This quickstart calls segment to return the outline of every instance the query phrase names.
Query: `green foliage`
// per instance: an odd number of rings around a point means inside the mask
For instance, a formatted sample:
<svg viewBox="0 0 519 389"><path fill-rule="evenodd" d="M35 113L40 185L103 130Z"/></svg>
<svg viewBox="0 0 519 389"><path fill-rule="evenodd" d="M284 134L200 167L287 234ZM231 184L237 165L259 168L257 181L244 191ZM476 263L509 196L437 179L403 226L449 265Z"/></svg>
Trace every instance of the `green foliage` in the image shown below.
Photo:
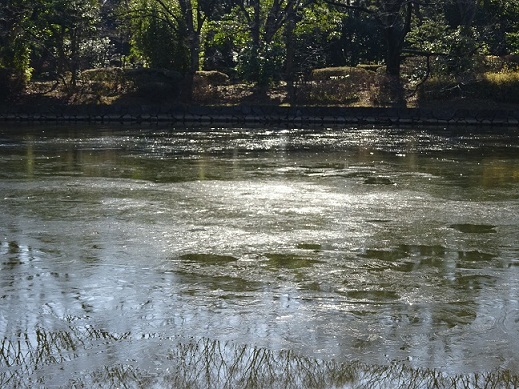
<svg viewBox="0 0 519 389"><path fill-rule="evenodd" d="M185 72L189 66L189 53L187 48L183 43L185 36L176 16L180 12L173 2L168 3L170 12L166 12L160 4L152 0L132 0L131 7L128 20L132 37L131 41L132 45L132 56L135 61L147 67L169 69Z"/></svg>
<svg viewBox="0 0 519 389"><path fill-rule="evenodd" d="M81 69L103 64L102 58L108 50L109 42L100 38L97 33L99 29L99 5L97 1L91 0L52 0L52 7L49 8L44 20L47 34L42 37L41 43L50 55L49 59L53 64L55 71L59 73L68 72L72 73L73 78L77 77L78 73Z"/></svg>
<svg viewBox="0 0 519 389"><path fill-rule="evenodd" d="M32 25L31 19L33 12L31 6L22 0L13 0L0 5L0 86L2 93L6 95L19 93L26 81L29 80L32 70L30 66L30 32Z"/></svg>
<svg viewBox="0 0 519 389"><path fill-rule="evenodd" d="M285 55L284 47L281 43L273 42L269 44L263 42L256 51L252 46L248 46L243 49L238 57L237 70L242 79L249 82L255 82L259 85L264 86L281 81L283 74L283 63Z"/></svg>
<svg viewBox="0 0 519 389"><path fill-rule="evenodd" d="M344 15L341 24L339 36L334 35L335 39L332 43L331 48L335 54L331 59L337 64L346 64L351 66L355 66L361 62L378 63L383 62L387 47L385 41L380 39L384 33L379 23L374 20L369 15L357 12L351 12Z"/></svg>
<svg viewBox="0 0 519 389"><path fill-rule="evenodd" d="M302 36L308 36L316 33L320 34L322 33L326 34L327 39L331 39L339 36L340 33L338 29L342 24L344 15L337 10L329 7L324 3L316 2L302 8L299 15L300 20L297 24L296 30L296 34Z"/></svg>
<svg viewBox="0 0 519 389"><path fill-rule="evenodd" d="M16 72L12 69L4 68L0 68L0 102L7 101L11 100L14 96L18 96L24 88L24 83L22 78L16 76Z"/></svg>
<svg viewBox="0 0 519 389"><path fill-rule="evenodd" d="M216 21L210 23L207 34L210 38L206 52L210 52L209 47L216 49L220 54L224 52L232 53L232 61L240 78L245 81L254 83L263 86L278 82L282 79L284 62L286 57L286 49L281 22L285 16L279 14L274 11L272 2L266 1L260 3L261 9L257 16L254 8L246 5L233 7L229 14ZM259 20L259 26L252 23L256 16ZM276 19L278 23L272 22ZM255 41L255 33L257 36Z"/></svg>
<svg viewBox="0 0 519 389"><path fill-rule="evenodd" d="M209 21L207 25L207 31L206 33L208 45L223 46L231 43L235 48L240 48L246 45L250 38L250 32L247 25L247 21L243 16L238 7L233 7L230 12L222 16L216 20Z"/></svg>
<svg viewBox="0 0 519 389"><path fill-rule="evenodd" d="M453 30L450 36L451 40L450 45L451 43L449 55L446 59L447 68L447 72L457 74L472 73L477 67L479 65L477 61L481 53L482 46L479 44L480 40L479 34L475 28L462 26L459 26Z"/></svg>
<svg viewBox="0 0 519 389"><path fill-rule="evenodd" d="M519 49L513 36L519 29L519 1L515 0L487 0L476 3L478 6L473 24L478 30L482 36L482 42L488 49L490 54L497 55L504 55L512 53Z"/></svg>
<svg viewBox="0 0 519 389"><path fill-rule="evenodd" d="M82 68L88 68L90 67L101 68L109 65L112 58L113 45L108 37L99 37L93 36L81 42L79 46L79 55L83 64Z"/></svg>
<svg viewBox="0 0 519 389"><path fill-rule="evenodd" d="M473 73L479 65L477 60L482 52L483 47L480 43L481 38L476 28L468 26L450 26L444 14L432 14L426 19L415 26L406 37L407 44L415 51L421 53L428 54L435 58L433 72L436 74L452 74L461 76L467 74Z"/></svg>
<svg viewBox="0 0 519 389"><path fill-rule="evenodd" d="M455 39L452 35L451 29L448 24L444 16L440 13L436 13L419 23L415 23L413 27L406 37L406 44L414 50L426 53L446 54L450 52L452 44Z"/></svg>
<svg viewBox="0 0 519 389"><path fill-rule="evenodd" d="M236 67L240 58L241 49L250 43L250 32L248 28L247 23L236 6L227 13L223 15L219 15L218 19L209 21L206 25L204 33L205 40L204 43L204 65L206 69L222 71L230 75L237 74Z"/></svg>
<svg viewBox="0 0 519 389"><path fill-rule="evenodd" d="M339 100L349 101L344 84L355 82L374 88L392 90L379 80L374 85L370 77L353 66L360 63L373 64L363 70L376 70L385 61L387 71L398 69L402 80L415 87L428 77L432 77L430 87L437 81L438 92L462 95L484 93L467 87L475 80L485 89L501 96L506 84L515 85L510 75L489 76L488 71L512 71L518 66L510 54L519 54L519 0L453 0L413 3L411 31L407 32L407 0L386 1L366 0L333 2L292 0L106 0L5 0L0 6L0 88L5 96L20 93L29 79L59 79L74 88L82 70L111 66L116 49L118 58L128 54L133 66L173 70L192 75L201 63L206 70L221 70L236 80L250 82L262 87L285 80L289 82L309 76L314 68L313 77L321 82L322 90L318 92L314 84L313 94L323 101L331 101L332 83L338 82ZM83 73L83 82L110 85L110 80L84 79L93 76L91 70ZM186 94L191 82L186 78ZM339 72L338 66L351 65ZM386 55L391 49L397 56ZM152 83L169 84L155 79ZM193 87L200 87L199 79Z"/></svg>
<svg viewBox="0 0 519 389"><path fill-rule="evenodd" d="M512 54L519 54L519 32L509 32L505 33L505 39L506 45L511 55Z"/></svg>
<svg viewBox="0 0 519 389"><path fill-rule="evenodd" d="M335 52L342 53L342 50L336 46L341 37L341 28L343 25L343 14L337 10L332 9L325 4L317 2L303 8L298 15L299 19L295 29L295 57L294 61L296 65L295 72L301 74L308 75L313 69L327 66L338 65L332 61L336 57Z"/></svg>

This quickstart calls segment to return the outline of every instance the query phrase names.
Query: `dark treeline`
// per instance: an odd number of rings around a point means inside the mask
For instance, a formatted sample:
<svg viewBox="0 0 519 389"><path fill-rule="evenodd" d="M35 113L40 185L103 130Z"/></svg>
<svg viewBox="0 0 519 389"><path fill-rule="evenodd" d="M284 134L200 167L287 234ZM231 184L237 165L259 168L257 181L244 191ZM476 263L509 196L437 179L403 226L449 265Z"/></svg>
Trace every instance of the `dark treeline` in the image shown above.
<svg viewBox="0 0 519 389"><path fill-rule="evenodd" d="M192 0L2 0L0 7L0 88L4 97L22 90L29 80L53 81L74 87L85 70L100 68L152 68L178 72L182 77L187 98L192 90L194 74L200 70L214 70L224 73L234 81L249 82L261 88L284 80L289 87L316 68L367 65L380 67L394 87L392 98L396 100L404 98L400 90L403 64L409 58L420 59L420 64L407 77L417 84L433 76L467 80L489 62L495 61L500 71L514 63L515 55L519 54L519 0Z"/></svg>

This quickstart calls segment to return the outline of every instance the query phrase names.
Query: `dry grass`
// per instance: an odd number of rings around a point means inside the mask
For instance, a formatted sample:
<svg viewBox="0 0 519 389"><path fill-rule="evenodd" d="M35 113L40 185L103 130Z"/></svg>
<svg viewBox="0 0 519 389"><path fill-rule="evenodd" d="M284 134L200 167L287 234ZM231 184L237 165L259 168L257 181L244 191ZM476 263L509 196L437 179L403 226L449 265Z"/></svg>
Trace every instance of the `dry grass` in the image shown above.
<svg viewBox="0 0 519 389"><path fill-rule="evenodd" d="M418 104L422 106L428 104L433 104L439 102L461 104L467 105L467 102L473 102L479 106L482 104L488 108L499 106L509 108L519 104L519 71L505 71L496 72L486 72L471 79L467 80L459 80L452 77L435 77L430 79L420 88L418 96Z"/></svg>
<svg viewBox="0 0 519 389"><path fill-rule="evenodd" d="M363 69L364 68L328 68L315 70L312 79L295 83L291 96L287 84L283 82L269 88L259 89L244 83L230 84L226 75L207 72L200 72L195 79L193 94L193 102L197 104L210 105L288 105L368 107L373 106L391 106L391 99L387 92L388 80L383 72ZM74 89L54 82L31 82L21 100L21 104L97 104L101 105L122 104L175 104L181 102L180 85L177 75L148 71L135 71L122 74L120 70L85 71L82 78ZM519 102L519 72L515 71L485 72L467 84L453 78L432 77L418 89L418 94L407 99L407 106L445 108L495 108L516 109ZM414 85L405 85L408 92Z"/></svg>

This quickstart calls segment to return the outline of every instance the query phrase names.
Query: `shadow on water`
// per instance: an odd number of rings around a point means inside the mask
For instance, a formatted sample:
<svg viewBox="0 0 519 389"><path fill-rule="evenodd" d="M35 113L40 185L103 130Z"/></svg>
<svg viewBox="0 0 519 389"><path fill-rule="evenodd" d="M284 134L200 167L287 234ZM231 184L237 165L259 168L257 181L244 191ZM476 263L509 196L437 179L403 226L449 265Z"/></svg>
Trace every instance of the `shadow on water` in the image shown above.
<svg viewBox="0 0 519 389"><path fill-rule="evenodd" d="M202 296L209 291L221 291L236 295L240 294L241 298L246 297L241 293L257 291L262 289L262 283L252 281L237 277L233 277L228 275L222 275L218 276L212 275L196 274L191 272L181 271L175 271L178 281L187 286L183 289L183 293L187 293L193 295L199 294L198 295Z"/></svg>
<svg viewBox="0 0 519 389"><path fill-rule="evenodd" d="M475 269L500 266L499 261L495 262L498 258L498 255L475 250L466 251L460 250L452 250L440 245L400 245L392 248L382 249L365 249L359 256L372 261L365 264L366 268L372 271L381 271L389 269L404 272L411 272L428 267L433 268L444 269L447 260L455 260L455 268L466 269Z"/></svg>
<svg viewBox="0 0 519 389"><path fill-rule="evenodd" d="M496 233L496 227L491 225L477 224L470 224L467 223L463 224L452 224L450 227L463 233L471 233L475 234L482 233Z"/></svg>
<svg viewBox="0 0 519 389"><path fill-rule="evenodd" d="M102 388L123 387L198 388L406 388L516 388L519 384L519 377L506 370L476 374L449 376L433 369L414 369L400 364L378 365L368 365L358 362L342 363L331 360L327 361L301 356L289 350L276 351L205 338L178 339L174 337L165 338L151 334L136 335L129 333L117 334L86 326L78 327L69 321L68 328L58 332L50 332L37 328L34 333L19 333L16 340L3 339L0 343L0 386L4 388L47 387L97 387ZM127 363L115 364L109 363L114 347L124 348L128 343L140 346L145 340L147 345L141 347L135 355L127 355ZM63 382L56 373L64 369L74 369L75 374ZM85 355L90 359L86 362Z"/></svg>
<svg viewBox="0 0 519 389"><path fill-rule="evenodd" d="M200 254L194 253L192 254L186 254L179 256L182 261L198 263L209 265L216 265L225 264L239 260L232 256L219 255L213 254Z"/></svg>
<svg viewBox="0 0 519 389"><path fill-rule="evenodd" d="M322 249L322 245L317 243L300 243L296 245L298 249L307 250L312 250L316 252L320 251Z"/></svg>
<svg viewBox="0 0 519 389"><path fill-rule="evenodd" d="M265 256L268 260L268 265L273 271L279 268L294 269L310 267L315 264L321 263L321 261L293 254L277 253L266 253Z"/></svg>

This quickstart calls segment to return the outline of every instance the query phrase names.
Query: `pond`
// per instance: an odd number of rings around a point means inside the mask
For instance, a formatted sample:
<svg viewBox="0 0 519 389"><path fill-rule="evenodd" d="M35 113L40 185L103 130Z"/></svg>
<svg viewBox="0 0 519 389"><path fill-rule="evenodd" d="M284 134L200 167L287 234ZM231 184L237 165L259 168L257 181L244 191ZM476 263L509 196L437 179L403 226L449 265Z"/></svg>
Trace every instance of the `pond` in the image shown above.
<svg viewBox="0 0 519 389"><path fill-rule="evenodd" d="M202 388L277 387L281 388L437 387L515 387L519 382L519 130L510 129L450 129L364 127L296 129L278 128L187 128L159 126L4 125L0 129L0 387L173 387Z"/></svg>

